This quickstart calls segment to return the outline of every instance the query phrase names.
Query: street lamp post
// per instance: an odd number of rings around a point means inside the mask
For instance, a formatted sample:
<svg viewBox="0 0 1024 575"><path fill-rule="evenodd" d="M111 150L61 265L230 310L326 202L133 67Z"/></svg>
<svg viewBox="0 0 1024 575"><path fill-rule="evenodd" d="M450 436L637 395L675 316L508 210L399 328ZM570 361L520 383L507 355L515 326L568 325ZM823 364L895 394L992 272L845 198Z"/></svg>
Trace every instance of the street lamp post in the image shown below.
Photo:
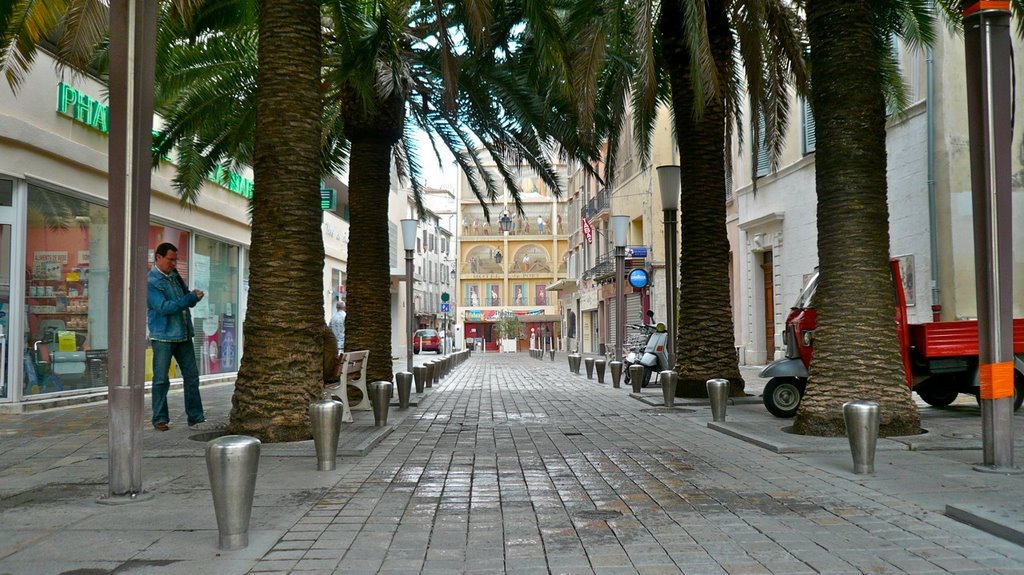
<svg viewBox="0 0 1024 575"><path fill-rule="evenodd" d="M415 331L414 326L413 291L413 257L417 233L418 220L414 219L401 219L403 241L405 250L406 274L406 300L407 312L406 316L407 326L407 371L411 373L413 369L413 344Z"/></svg>
<svg viewBox="0 0 1024 575"><path fill-rule="evenodd" d="M615 354L616 361L621 362L625 328L625 312L623 288L625 251L627 240L627 235L630 218L625 215L616 215L611 217L613 229L613 237L615 248L616 267L615 278L616 300L616 331Z"/></svg>
<svg viewBox="0 0 1024 575"><path fill-rule="evenodd" d="M675 351L677 306L676 297L678 279L676 239L677 229L677 214L680 196L680 186L681 170L679 165L665 165L657 168L664 218L664 228L666 259L666 293L667 317L666 326L668 330L668 357L670 369L675 369L676 361Z"/></svg>

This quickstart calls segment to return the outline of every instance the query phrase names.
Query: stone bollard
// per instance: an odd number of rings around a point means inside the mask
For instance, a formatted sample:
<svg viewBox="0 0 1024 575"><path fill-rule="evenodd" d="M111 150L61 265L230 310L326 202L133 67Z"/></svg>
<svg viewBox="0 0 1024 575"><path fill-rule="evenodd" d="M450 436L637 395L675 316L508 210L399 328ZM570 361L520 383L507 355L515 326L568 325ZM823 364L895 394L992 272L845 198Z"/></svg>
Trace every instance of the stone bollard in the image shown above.
<svg viewBox="0 0 1024 575"><path fill-rule="evenodd" d="M666 407L674 407L674 403L678 379L678 374L673 370L665 370L660 372L659 377L660 385L662 386L664 405Z"/></svg>
<svg viewBox="0 0 1024 575"><path fill-rule="evenodd" d="M422 394L424 391L427 375L427 367L422 365L413 367L416 394Z"/></svg>
<svg viewBox="0 0 1024 575"><path fill-rule="evenodd" d="M597 358L594 363L596 369L597 377L597 381L600 385L604 383L604 379L606 368L607 361L603 358Z"/></svg>
<svg viewBox="0 0 1024 575"><path fill-rule="evenodd" d="M317 470L322 471L334 470L336 466L337 450L344 406L342 402L330 399L312 401L308 407L308 412L317 460Z"/></svg>
<svg viewBox="0 0 1024 575"><path fill-rule="evenodd" d="M726 410L730 388L730 382L726 379L711 379L706 381L706 387L712 410L713 421L718 422L725 421L726 417Z"/></svg>
<svg viewBox="0 0 1024 575"><path fill-rule="evenodd" d="M432 387L433 382L434 378L434 373L435 367L432 360L425 362L424 366L426 370L425 383L425 387L428 388Z"/></svg>
<svg viewBox="0 0 1024 575"><path fill-rule="evenodd" d="M858 400L843 403L843 415L854 463L854 474L874 474L874 458L880 423L880 407L875 401Z"/></svg>
<svg viewBox="0 0 1024 575"><path fill-rule="evenodd" d="M582 358L585 366L588 381L593 378L593 374L595 361L595 358L591 357Z"/></svg>
<svg viewBox="0 0 1024 575"><path fill-rule="evenodd" d="M635 364L630 366L629 367L629 375L633 393L640 394L645 370L644 366Z"/></svg>
<svg viewBox="0 0 1024 575"><path fill-rule="evenodd" d="M386 426L392 391L392 383L385 381L375 381L370 384L368 390L373 409L375 427L381 427Z"/></svg>
<svg viewBox="0 0 1024 575"><path fill-rule="evenodd" d="M219 533L219 550L235 550L247 547L249 525L259 462L261 441L253 437L237 435L227 435L208 441L205 451L205 455Z"/></svg>
<svg viewBox="0 0 1024 575"><path fill-rule="evenodd" d="M620 388L620 384L621 380L623 364L621 361L616 361L612 360L609 365L612 379L613 388Z"/></svg>
<svg viewBox="0 0 1024 575"><path fill-rule="evenodd" d="M413 374L408 372L400 372L395 374L396 385L399 402L399 409L408 409L410 400L411 387L412 387Z"/></svg>

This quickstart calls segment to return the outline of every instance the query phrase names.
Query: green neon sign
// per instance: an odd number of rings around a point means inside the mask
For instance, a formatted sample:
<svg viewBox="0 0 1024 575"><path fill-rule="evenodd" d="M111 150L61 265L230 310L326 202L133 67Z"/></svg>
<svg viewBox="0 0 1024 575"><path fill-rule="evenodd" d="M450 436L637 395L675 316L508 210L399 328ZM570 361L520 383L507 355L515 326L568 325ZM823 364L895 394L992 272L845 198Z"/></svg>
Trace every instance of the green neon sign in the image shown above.
<svg viewBox="0 0 1024 575"><path fill-rule="evenodd" d="M109 134L109 107L100 101L85 94L66 83L60 82L58 86L57 101L57 112L69 118L73 121L104 134ZM207 175L208 180L223 187L236 194L249 199L253 197L254 182L235 172L225 174L223 169L219 166ZM162 160L169 161L168 157L162 155ZM154 136L159 132L153 131Z"/></svg>

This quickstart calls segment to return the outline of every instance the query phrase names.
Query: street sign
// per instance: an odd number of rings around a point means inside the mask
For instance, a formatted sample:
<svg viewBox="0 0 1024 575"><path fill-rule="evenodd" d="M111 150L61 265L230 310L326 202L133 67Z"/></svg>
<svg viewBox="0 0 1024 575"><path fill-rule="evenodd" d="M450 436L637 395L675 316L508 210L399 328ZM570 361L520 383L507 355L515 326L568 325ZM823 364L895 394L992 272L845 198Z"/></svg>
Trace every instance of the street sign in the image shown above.
<svg viewBox="0 0 1024 575"><path fill-rule="evenodd" d="M628 278L629 284L633 287L639 289L646 287L648 283L649 279L647 272L644 269L638 268L630 271Z"/></svg>
<svg viewBox="0 0 1024 575"><path fill-rule="evenodd" d="M448 302L450 299L449 293L444 291L441 295L441 301L444 302Z"/></svg>
<svg viewBox="0 0 1024 575"><path fill-rule="evenodd" d="M330 211L336 209L336 190L329 188L320 188L320 202L321 210Z"/></svg>
<svg viewBox="0 0 1024 575"><path fill-rule="evenodd" d="M440 309L441 313L445 313L446 314L450 313L450 303L446 302L445 302L441 304Z"/></svg>

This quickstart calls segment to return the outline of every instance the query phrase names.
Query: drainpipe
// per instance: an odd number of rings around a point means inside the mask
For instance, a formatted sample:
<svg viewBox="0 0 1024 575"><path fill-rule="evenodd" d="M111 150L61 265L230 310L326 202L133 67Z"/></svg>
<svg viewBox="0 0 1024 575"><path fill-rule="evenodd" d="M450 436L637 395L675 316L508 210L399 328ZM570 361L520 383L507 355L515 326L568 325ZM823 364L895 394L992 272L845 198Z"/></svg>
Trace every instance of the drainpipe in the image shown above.
<svg viewBox="0 0 1024 575"><path fill-rule="evenodd" d="M934 55L932 47L928 47L926 52L927 74L926 114L927 122L927 185L929 213L930 259L932 303L932 320L938 322L941 318L941 303L939 283L939 271L937 237L937 218L936 195L935 166L935 125L934 86Z"/></svg>

